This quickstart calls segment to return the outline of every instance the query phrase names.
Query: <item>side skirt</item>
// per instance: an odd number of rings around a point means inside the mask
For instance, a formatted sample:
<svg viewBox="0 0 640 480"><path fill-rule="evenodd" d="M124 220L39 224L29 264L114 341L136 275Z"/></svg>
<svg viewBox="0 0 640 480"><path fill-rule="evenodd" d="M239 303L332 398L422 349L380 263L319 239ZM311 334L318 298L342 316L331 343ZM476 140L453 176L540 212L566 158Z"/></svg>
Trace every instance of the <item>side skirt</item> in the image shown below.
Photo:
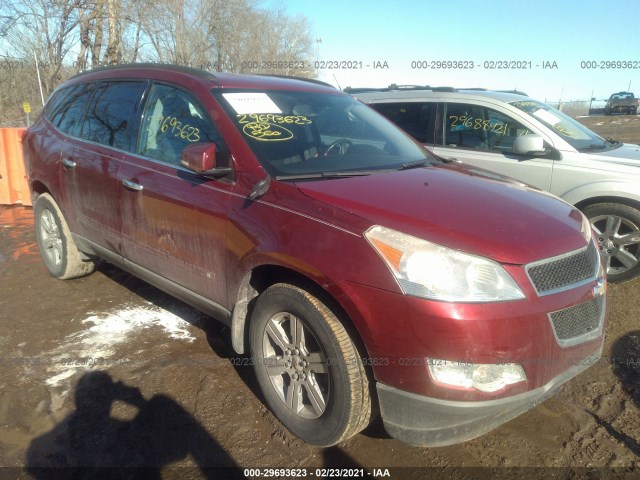
<svg viewBox="0 0 640 480"><path fill-rule="evenodd" d="M145 268L131 262L125 259L120 255L93 242L80 235L72 234L74 240L79 249L83 252L100 257L165 292L203 312L228 326L231 326L231 311L223 306L200 295Z"/></svg>

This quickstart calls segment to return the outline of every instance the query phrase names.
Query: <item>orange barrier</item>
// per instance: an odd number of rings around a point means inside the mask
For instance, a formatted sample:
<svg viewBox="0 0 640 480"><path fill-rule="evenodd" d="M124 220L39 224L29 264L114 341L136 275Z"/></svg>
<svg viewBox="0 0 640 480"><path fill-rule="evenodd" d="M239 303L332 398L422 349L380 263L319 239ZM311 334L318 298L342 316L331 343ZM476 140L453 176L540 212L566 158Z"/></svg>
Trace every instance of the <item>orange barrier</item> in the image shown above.
<svg viewBox="0 0 640 480"><path fill-rule="evenodd" d="M22 150L21 138L24 128L4 128L0 130L0 204L10 205L18 203L29 206L31 205L31 199L24 164Z"/></svg>

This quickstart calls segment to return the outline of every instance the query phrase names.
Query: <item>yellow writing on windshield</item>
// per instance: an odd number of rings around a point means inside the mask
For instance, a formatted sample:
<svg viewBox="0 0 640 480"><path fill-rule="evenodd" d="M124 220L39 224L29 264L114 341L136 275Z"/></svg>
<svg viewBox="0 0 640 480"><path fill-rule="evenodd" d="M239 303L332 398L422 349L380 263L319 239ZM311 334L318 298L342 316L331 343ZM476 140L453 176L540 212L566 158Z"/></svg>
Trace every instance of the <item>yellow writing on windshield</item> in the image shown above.
<svg viewBox="0 0 640 480"><path fill-rule="evenodd" d="M250 122L244 124L243 133L252 138L259 141L283 141L293 139L293 133L287 129L279 125L265 122Z"/></svg>
<svg viewBox="0 0 640 480"><path fill-rule="evenodd" d="M237 114L239 124L246 124L251 122L255 122L275 124L289 124L304 125L313 123L306 116L300 115L290 115L286 116L275 114Z"/></svg>
<svg viewBox="0 0 640 480"><path fill-rule="evenodd" d="M556 130L556 131L565 136L570 137L574 137L574 132L563 126L559 124L557 124L552 127Z"/></svg>

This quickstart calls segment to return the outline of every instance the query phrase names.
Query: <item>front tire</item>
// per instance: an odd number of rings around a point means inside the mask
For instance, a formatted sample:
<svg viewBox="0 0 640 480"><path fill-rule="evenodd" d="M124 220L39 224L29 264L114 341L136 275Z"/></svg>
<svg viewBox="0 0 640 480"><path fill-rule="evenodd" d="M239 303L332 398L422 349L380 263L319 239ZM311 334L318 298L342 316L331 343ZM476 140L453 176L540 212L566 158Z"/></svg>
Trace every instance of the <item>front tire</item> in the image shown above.
<svg viewBox="0 0 640 480"><path fill-rule="evenodd" d="M588 218L596 235L599 249L607 270L607 274L609 282L623 282L634 278L640 275L640 210L627 205L612 203L601 203L588 206L582 210Z"/></svg>
<svg viewBox="0 0 640 480"><path fill-rule="evenodd" d="M250 344L252 358L257 379L269 408L287 429L307 443L324 447L336 444L351 437L366 427L371 417L371 403L368 380L358 351L343 325L328 307L307 291L289 284L277 284L270 287L259 296L251 319L250 330Z"/></svg>
<svg viewBox="0 0 640 480"><path fill-rule="evenodd" d="M72 238L70 230L58 205L50 195L45 193L40 195L36 201L34 208L36 235L37 241L45 264L52 276L61 279L71 279L85 276L93 272L95 268L95 262L84 258L83 254L79 251Z"/></svg>

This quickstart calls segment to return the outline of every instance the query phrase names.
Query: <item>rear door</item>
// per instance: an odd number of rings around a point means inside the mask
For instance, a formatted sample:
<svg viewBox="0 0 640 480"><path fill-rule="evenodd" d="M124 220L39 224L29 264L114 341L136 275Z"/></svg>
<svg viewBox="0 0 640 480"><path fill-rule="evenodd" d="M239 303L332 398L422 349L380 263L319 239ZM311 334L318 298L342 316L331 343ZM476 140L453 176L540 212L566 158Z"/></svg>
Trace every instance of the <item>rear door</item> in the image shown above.
<svg viewBox="0 0 640 480"><path fill-rule="evenodd" d="M139 107L146 82L140 81L102 82L94 86L91 100L88 105L77 138L69 141L71 148L67 149L63 163L69 184L68 193L74 209L76 222L76 233L113 252L121 253L121 222L118 195L117 172L120 167L124 151L130 149L136 135L138 118L140 114Z"/></svg>
<svg viewBox="0 0 640 480"><path fill-rule="evenodd" d="M395 102L391 103L377 103L370 106L389 119L418 141L428 147L432 147L435 142L434 134L435 130L434 126L436 117L437 103L433 102Z"/></svg>
<svg viewBox="0 0 640 480"><path fill-rule="evenodd" d="M227 304L225 275L227 211L232 182L203 178L180 166L181 153L186 146L197 143L216 143L218 151L218 160L229 157L226 146L202 104L194 95L173 85L156 83L149 89L136 154L126 155L118 176L118 185L123 222L124 256L138 269L138 273L153 283L150 272L222 305Z"/></svg>

